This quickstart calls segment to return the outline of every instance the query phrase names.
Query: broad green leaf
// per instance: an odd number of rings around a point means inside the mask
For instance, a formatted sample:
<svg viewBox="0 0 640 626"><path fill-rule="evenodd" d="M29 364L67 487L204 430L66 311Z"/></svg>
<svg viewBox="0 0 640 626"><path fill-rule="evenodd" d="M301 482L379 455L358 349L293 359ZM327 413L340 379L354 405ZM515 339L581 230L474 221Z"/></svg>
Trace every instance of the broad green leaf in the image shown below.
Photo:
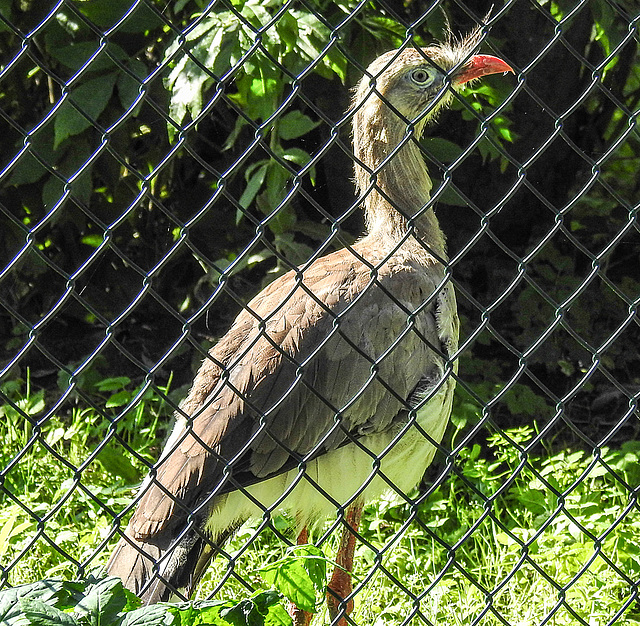
<svg viewBox="0 0 640 626"><path fill-rule="evenodd" d="M255 120L266 120L277 110L279 94L281 93L281 85L277 77L268 77L263 75L258 77L251 75L244 75L236 80L236 85L239 93L229 96L243 109L247 116Z"/></svg>
<svg viewBox="0 0 640 626"><path fill-rule="evenodd" d="M105 404L106 408L111 408L118 407L122 406L126 404L131 400L132 396L131 392L126 390L122 390L114 394L109 397Z"/></svg>
<svg viewBox="0 0 640 626"><path fill-rule="evenodd" d="M275 626L289 626L291 623L291 618L287 621L277 609L278 605L286 615L286 612L280 603L281 597L278 592L272 590L260 592L248 599L243 600L231 606L222 608L219 613L223 626L230 624L234 626L264 626L268 624ZM216 620L215 625L219 624Z"/></svg>
<svg viewBox="0 0 640 626"><path fill-rule="evenodd" d="M107 472L114 476L118 476L124 479L127 484L134 484L140 480L140 472L133 465L127 457L123 455L121 449L117 449L114 445L109 444L98 453L97 459Z"/></svg>
<svg viewBox="0 0 640 626"><path fill-rule="evenodd" d="M254 604L249 600L243 600L231 607L220 610L220 617L224 619L223 624L231 624L234 626L263 626L265 620L255 610Z"/></svg>
<svg viewBox="0 0 640 626"><path fill-rule="evenodd" d="M127 73L121 70L118 76L116 87L119 99L123 109L128 110L136 100L139 95L142 82L148 73L146 65L141 60L133 59L127 64L127 68L138 78L134 78ZM141 101L132 112L133 116L137 116L142 105Z"/></svg>
<svg viewBox="0 0 640 626"><path fill-rule="evenodd" d="M92 125L91 119L96 121L107 105L113 91L118 74L114 72L90 80L73 89L69 97L90 119L86 118L76 110L69 101L65 102L55 117L54 128L54 149L58 147L60 143L69 137L81 133Z"/></svg>
<svg viewBox="0 0 640 626"><path fill-rule="evenodd" d="M264 7L257 3L251 3L247 2L242 10L242 16L245 17L248 22L257 29L262 27L269 23L271 16L267 10ZM271 29L267 29L267 32L263 34L268 37Z"/></svg>
<svg viewBox="0 0 640 626"><path fill-rule="evenodd" d="M215 626L228 626L229 622L224 619L219 615L221 611L234 605L233 601L195 601L197 602L174 603L165 605L168 612L175 617L172 626L196 626L208 624L212 624Z"/></svg>
<svg viewBox="0 0 640 626"><path fill-rule="evenodd" d="M270 606L264 622L265 626L292 626L293 622L291 617L281 602Z"/></svg>
<svg viewBox="0 0 640 626"><path fill-rule="evenodd" d="M268 170L270 166L270 163L264 163L251 175L247 181L247 185L239 200L239 203L242 208L246 209L250 206L263 184ZM240 218L243 212L239 211Z"/></svg>
<svg viewBox="0 0 640 626"><path fill-rule="evenodd" d="M212 51L205 45L201 45L198 49L204 48L210 54L205 59L205 66L212 69L213 73L217 76L222 77L230 70L240 56L240 50L239 27L237 23L233 23L230 25L226 25L221 39L219 48L214 58Z"/></svg>
<svg viewBox="0 0 640 626"><path fill-rule="evenodd" d="M289 140L301 137L320 125L321 121L314 121L296 109L283 116L278 122L278 133L281 138L285 140Z"/></svg>
<svg viewBox="0 0 640 626"><path fill-rule="evenodd" d="M270 77L262 73L261 77L251 79L250 86L251 96L258 98L268 98L273 101L274 90L276 90L278 86L278 81L276 77ZM275 108L271 105L263 117L269 117Z"/></svg>
<svg viewBox="0 0 640 626"><path fill-rule="evenodd" d="M189 110L197 111L196 116L202 108L202 101L201 88L208 77L195 65L196 69L190 71L186 69L190 59L185 55L173 69L166 81L165 85L171 92L169 111L170 116L176 124L180 125ZM167 123L170 142L174 139L176 128L172 122Z"/></svg>
<svg viewBox="0 0 640 626"><path fill-rule="evenodd" d="M305 11L292 10L291 14L297 19L299 30L298 42L296 48L301 53L310 61L315 61L322 53L331 35L329 29L314 15ZM321 60L315 67L316 72L326 78L331 79L336 74L343 83L345 79L347 63L345 58L337 49L332 48L323 54Z"/></svg>
<svg viewBox="0 0 640 626"><path fill-rule="evenodd" d="M157 605L145 606L125 614L120 626L162 626L167 618L167 607L163 605L155 604Z"/></svg>
<svg viewBox="0 0 640 626"><path fill-rule="evenodd" d="M251 80L250 85L250 98L249 105L246 109L248 114L256 119L266 120L276 111L282 84L279 76L269 76L267 72L260 71L260 76Z"/></svg>
<svg viewBox="0 0 640 626"><path fill-rule="evenodd" d="M19 601L20 607L26 618L31 626L78 626L78 623L73 616L45 603L41 600L36 598L21 598Z"/></svg>
<svg viewBox="0 0 640 626"><path fill-rule="evenodd" d="M173 6L173 10L175 14L177 14L183 10L186 5L191 1L189 0L176 0Z"/></svg>
<svg viewBox="0 0 640 626"><path fill-rule="evenodd" d="M326 585L326 559L321 551L313 545L293 547L290 555L258 570L261 576L267 584L272 585L299 608L309 612L316 612L318 603Z"/></svg>
<svg viewBox="0 0 640 626"><path fill-rule="evenodd" d="M267 171L266 182L266 189L257 199L257 206L263 213L268 214L272 212L280 203L284 198L287 192L287 184L291 176L290 172L278 163L272 162ZM273 232L283 232L274 225L281 223L285 212L281 210L270 221L269 226ZM288 230L289 228L285 226L282 230Z"/></svg>
<svg viewBox="0 0 640 626"><path fill-rule="evenodd" d="M73 4L87 17L95 24L103 28L107 28L116 24L131 8L132 0L74 0ZM119 31L123 32L134 33L147 31L162 25L162 20L143 3L138 6L119 27Z"/></svg>
<svg viewBox="0 0 640 626"><path fill-rule="evenodd" d="M362 22L363 27L375 38L379 40L391 42L394 46L399 47L405 41L407 32L406 28L396 21L387 17L376 15L371 15L364 18Z"/></svg>
<svg viewBox="0 0 640 626"><path fill-rule="evenodd" d="M91 246L92 248L96 248L100 246L104 240L104 236L96 233L91 233L80 238L80 241L87 246Z"/></svg>
<svg viewBox="0 0 640 626"><path fill-rule="evenodd" d="M88 141L84 137L76 140L73 150L67 150L66 155L58 164L58 173L68 180L84 165L91 153ZM65 183L56 176L52 174L43 187L42 193L43 205L49 210L62 197ZM73 195L85 203L89 201L92 191L92 181L91 174L93 165L84 168L81 175L73 181L71 189ZM72 221L75 216L70 212L60 217Z"/></svg>
<svg viewBox="0 0 640 626"><path fill-rule="evenodd" d="M306 236L321 242L326 240L329 236L332 228L327 224L307 220L301 221L300 220L296 222L295 231L303 234Z"/></svg>
<svg viewBox="0 0 640 626"><path fill-rule="evenodd" d="M299 36L299 31L297 21L291 14L287 12L279 20L276 25L276 30L282 42L285 46L285 54L294 50Z"/></svg>
<svg viewBox="0 0 640 626"><path fill-rule="evenodd" d="M281 594L274 590L268 590L266 591L262 591L252 596L252 599L256 605L256 606L262 613L266 613L269 607L273 606L281 601Z"/></svg>
<svg viewBox="0 0 640 626"><path fill-rule="evenodd" d="M171 91L170 116L180 125L188 112L194 120L203 108L204 92L215 79L205 68L220 77L224 76L255 43L255 31L230 11L224 11L207 18L186 35L186 43L180 43L177 38L168 49L165 58L173 58L175 64L164 85ZM330 37L330 31L316 16L308 12L292 10L281 17L275 27L262 34L262 48L292 71L299 71L320 55ZM228 95L253 120L266 120L276 111L284 86L289 80L272 60L258 50L244 60L235 77L237 92ZM255 28L262 28L272 17L270 9L277 4L256 1L242 3L242 17ZM343 81L346 74L346 59L338 52L332 49L323 55L315 71L331 79L336 73ZM285 122L282 138L296 138L312 129L316 123L307 118L299 118L296 125L293 118ZM226 143L226 149L232 145L245 122L239 121ZM178 49L184 46L197 63ZM170 123L168 131L172 140L176 130Z"/></svg>
<svg viewBox="0 0 640 626"><path fill-rule="evenodd" d="M125 612L130 612L135 609L139 608L142 604L141 599L135 594L128 589L124 587L124 591L127 602L125 606Z"/></svg>
<svg viewBox="0 0 640 626"><path fill-rule="evenodd" d="M50 50L51 55L61 63L75 72L83 66L87 61L100 47L96 40L75 43L61 48L53 47ZM91 72L110 72L119 68L110 57L110 55L122 61L126 61L129 57L125 51L119 45L109 42L101 51L99 55L92 61L87 69Z"/></svg>
<svg viewBox="0 0 640 626"><path fill-rule="evenodd" d="M330 30L314 15L306 11L294 10L291 13L297 20L299 31L298 47L312 60L319 56L330 37Z"/></svg>
<svg viewBox="0 0 640 626"><path fill-rule="evenodd" d="M517 500L535 515L541 515L548 511L547 499L542 491L534 489L522 489L517 496Z"/></svg>
<svg viewBox="0 0 640 626"><path fill-rule="evenodd" d="M309 163L311 156L305 151L299 148L292 147L286 149L282 155L284 159L300 166L301 168ZM314 186L316 182L315 167L312 167L308 172L311 181Z"/></svg>
<svg viewBox="0 0 640 626"><path fill-rule="evenodd" d="M281 594L273 590L267 590L259 593L253 596L253 600L259 613L264 616L264 622L265 626L291 626L292 622L292 618L288 613L282 603L282 599Z"/></svg>
<svg viewBox="0 0 640 626"><path fill-rule="evenodd" d="M116 623L116 619L118 615L124 608L127 601L121 580L114 577L110 577L102 580L91 586L84 597L79 601L75 607L75 613L82 618L91 626L107 626Z"/></svg>
<svg viewBox="0 0 640 626"><path fill-rule="evenodd" d="M510 129L505 126L497 127L497 131L502 138L507 141L513 143L514 139L513 133L512 133Z"/></svg>
<svg viewBox="0 0 640 626"><path fill-rule="evenodd" d="M20 601L24 599L38 599L42 602L46 602L61 593L63 586L62 581L48 580L43 580L32 584L22 585L0 591L0 624L10 626L27 626L29 622L21 606Z"/></svg>
<svg viewBox="0 0 640 626"><path fill-rule="evenodd" d="M310 258L314 251L311 247L304 243L295 240L292 232L279 232L275 237L274 244L279 252L287 258L290 263L297 266L302 264Z"/></svg>
<svg viewBox="0 0 640 626"><path fill-rule="evenodd" d="M13 170L8 182L9 184L18 185L34 183L42 178L48 171L30 152L27 152L20 157L20 159ZM52 151L49 158L39 150L36 150L40 158L52 165L55 163Z"/></svg>
<svg viewBox="0 0 640 626"><path fill-rule="evenodd" d="M215 31L224 30L226 21L228 23L229 13L228 11L217 14L212 14L207 18L203 20L187 32L186 37L186 42L195 42L197 41L209 33L208 38L215 37ZM176 47L180 47L180 38L178 38L175 43L167 51L167 57ZM214 31L213 34L209 31Z"/></svg>
<svg viewBox="0 0 640 626"><path fill-rule="evenodd" d="M289 161L298 165L303 166L307 164L311 159L310 155L305 151L299 148L292 147L294 148L287 148L282 155L285 160Z"/></svg>
<svg viewBox="0 0 640 626"><path fill-rule="evenodd" d="M17 598L37 598L45 602L58 595L63 591L64 585L62 581L53 579L44 579L44 580L29 584L21 585L1 591L0 594L5 595L14 596Z"/></svg>
<svg viewBox="0 0 640 626"><path fill-rule="evenodd" d="M458 193L455 189L452 184L448 184L444 189L437 197L437 202L449 205L462 207L467 206L465 201ZM436 177L432 177L433 186L432 189L432 195L436 193L442 185L442 181Z"/></svg>
<svg viewBox="0 0 640 626"><path fill-rule="evenodd" d="M14 185L29 184L39 180L49 171L33 156L28 152L21 156L19 161L14 168L8 182ZM54 151L53 144L53 124L49 123L44 126L38 133L31 138L31 150L38 154L40 159L52 166L64 156L64 151ZM19 146L17 145L14 152L16 153L22 148L22 140Z"/></svg>
<svg viewBox="0 0 640 626"><path fill-rule="evenodd" d="M96 384L96 388L101 392L108 391L113 391L122 389L131 383L131 379L126 376L120 376L114 377L106 378L100 381ZM100 239L102 242L102 237Z"/></svg>
<svg viewBox="0 0 640 626"><path fill-rule="evenodd" d="M231 58L237 54L239 45L237 24L222 26L217 15L215 20L206 21L199 26L202 34L194 44L184 44L191 54L200 63L195 63L186 54L178 61L165 82L165 86L171 91L171 95L169 111L171 116L179 125L188 111L194 120L200 114L203 104L203 93L209 83L213 82L213 75L222 76L229 70L232 64ZM172 140L176 129L169 123L169 135ZM172 52L171 47L166 56Z"/></svg>
<svg viewBox="0 0 640 626"><path fill-rule="evenodd" d="M453 142L437 137L427 137L421 141L428 153L430 153L434 158L443 163L447 164L452 162L462 154L462 148Z"/></svg>

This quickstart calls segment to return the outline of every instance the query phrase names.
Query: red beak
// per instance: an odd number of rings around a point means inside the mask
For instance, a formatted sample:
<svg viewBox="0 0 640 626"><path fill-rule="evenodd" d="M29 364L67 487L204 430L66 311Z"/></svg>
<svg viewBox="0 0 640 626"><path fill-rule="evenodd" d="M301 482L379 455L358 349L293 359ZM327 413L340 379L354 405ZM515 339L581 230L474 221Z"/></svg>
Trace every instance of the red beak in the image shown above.
<svg viewBox="0 0 640 626"><path fill-rule="evenodd" d="M515 73L513 69L504 61L497 57L489 55L476 55L471 58L468 63L459 70L453 78L454 85L461 85L478 78L488 75L498 73L506 73L508 72Z"/></svg>

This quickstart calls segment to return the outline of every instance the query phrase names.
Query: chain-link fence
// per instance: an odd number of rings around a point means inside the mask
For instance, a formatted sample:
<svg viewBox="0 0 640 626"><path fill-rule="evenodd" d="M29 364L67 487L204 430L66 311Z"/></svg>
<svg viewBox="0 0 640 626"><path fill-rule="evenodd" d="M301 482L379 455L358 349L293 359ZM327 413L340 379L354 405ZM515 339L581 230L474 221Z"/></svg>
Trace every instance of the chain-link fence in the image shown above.
<svg viewBox="0 0 640 626"><path fill-rule="evenodd" d="M339 618L360 624L632 624L640 620L640 446L637 402L640 388L640 263L639 8L633 0L466 2L276 0L0 0L1 240L0 304L2 452L0 534L2 584L5 588L50 577L78 578L105 564L119 539L132 548L127 565L143 550L150 573L184 594L189 585L170 572L172 559L194 564L182 577L199 578L197 597L240 598L264 586L258 570L279 560L307 523L311 541L333 560L344 527L355 540L353 607L339 602ZM402 52L367 74L369 63L388 50L412 51L437 41L463 51L455 60L428 51L410 78L423 86L440 72L436 103L452 98L420 139L417 133L429 107L409 115L385 71L409 62ZM452 85L477 52L502 58L515 74L486 76L452 96ZM411 170L410 150L428 165L432 190ZM363 75L369 98L351 105L351 89ZM371 115L367 102L377 102L396 122L396 142L387 117ZM181 424L158 463L175 414ZM433 206L448 244L434 235ZM360 166L360 191L352 187L353 160ZM364 204L373 234L362 240ZM138 519L125 534L128 518L139 503ZM364 493L365 507L358 527L356 506ZM384 220L401 221L396 239ZM480 25L475 39L466 45L462 36ZM147 473L148 495L135 493ZM389 209L379 224L374 207Z"/></svg>

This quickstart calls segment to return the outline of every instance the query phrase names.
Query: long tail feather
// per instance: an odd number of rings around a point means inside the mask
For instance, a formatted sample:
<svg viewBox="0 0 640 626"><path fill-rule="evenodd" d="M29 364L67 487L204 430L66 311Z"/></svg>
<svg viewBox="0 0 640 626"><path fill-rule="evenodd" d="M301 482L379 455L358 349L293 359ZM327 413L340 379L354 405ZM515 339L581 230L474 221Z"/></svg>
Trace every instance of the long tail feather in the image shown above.
<svg viewBox="0 0 640 626"><path fill-rule="evenodd" d="M201 533L194 529L187 531L177 543L169 537L147 541L139 541L132 537L128 528L118 543L107 566L108 573L121 579L125 587L140 597L146 605L178 599L183 600L189 597L211 561L219 551L220 547L236 529L230 528L217 537L215 542L208 539Z"/></svg>

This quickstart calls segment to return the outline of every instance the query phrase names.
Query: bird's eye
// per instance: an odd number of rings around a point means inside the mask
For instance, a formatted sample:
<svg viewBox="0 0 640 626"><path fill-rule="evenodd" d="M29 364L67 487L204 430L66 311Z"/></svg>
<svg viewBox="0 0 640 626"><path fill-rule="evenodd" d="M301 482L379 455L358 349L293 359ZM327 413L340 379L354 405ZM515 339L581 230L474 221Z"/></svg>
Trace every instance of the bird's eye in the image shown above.
<svg viewBox="0 0 640 626"><path fill-rule="evenodd" d="M432 74L425 69L418 68L412 71L410 75L413 82L419 85L424 85L428 83L432 80Z"/></svg>

